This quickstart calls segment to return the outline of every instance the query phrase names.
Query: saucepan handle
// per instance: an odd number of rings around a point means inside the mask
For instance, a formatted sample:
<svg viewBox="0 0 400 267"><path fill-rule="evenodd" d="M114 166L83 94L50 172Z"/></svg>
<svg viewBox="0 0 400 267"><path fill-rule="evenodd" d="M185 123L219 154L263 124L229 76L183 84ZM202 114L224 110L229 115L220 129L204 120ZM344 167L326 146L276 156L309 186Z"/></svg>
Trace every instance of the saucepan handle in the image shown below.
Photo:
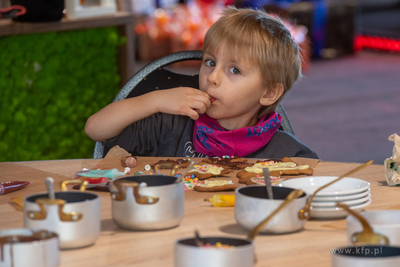
<svg viewBox="0 0 400 267"><path fill-rule="evenodd" d="M159 199L158 197L148 196L143 196L139 194L139 184L136 182L128 180L121 179L113 181L113 183L116 187L118 191L119 192L111 192L111 195L114 200L119 201L124 201L126 198L126 191L124 188L128 187L132 187L135 199L138 204L153 204L157 203Z"/></svg>
<svg viewBox="0 0 400 267"><path fill-rule="evenodd" d="M157 163L153 165L153 173L155 174L159 174L159 168L166 168L171 169L171 173L170 174L171 176L175 176L176 173L179 168L179 164L178 164L175 162L165 162L161 163Z"/></svg>
<svg viewBox="0 0 400 267"><path fill-rule="evenodd" d="M88 181L84 180L76 179L73 180L68 180L62 181L60 185L61 191L67 191L67 186L65 185L72 184L80 184L80 191L84 192L88 184Z"/></svg>
<svg viewBox="0 0 400 267"><path fill-rule="evenodd" d="M75 212L65 213L63 212L63 208L65 204L65 201L61 199L37 198L35 202L39 207L41 211L27 211L27 217L33 220L42 220L46 219L47 215L47 212L44 206L45 205L58 205L58 213L61 221L78 221L82 218L82 214Z"/></svg>

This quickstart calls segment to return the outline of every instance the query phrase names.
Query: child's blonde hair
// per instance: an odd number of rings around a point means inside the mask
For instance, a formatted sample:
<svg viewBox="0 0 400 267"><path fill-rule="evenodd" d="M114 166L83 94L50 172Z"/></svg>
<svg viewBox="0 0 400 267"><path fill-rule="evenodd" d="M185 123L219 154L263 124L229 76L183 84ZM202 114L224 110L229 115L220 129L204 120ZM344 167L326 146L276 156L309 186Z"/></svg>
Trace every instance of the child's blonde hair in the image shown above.
<svg viewBox="0 0 400 267"><path fill-rule="evenodd" d="M273 18L263 11L248 9L237 9L234 7L229 7L223 12L223 16L215 23L211 27L206 34L204 42L203 51L217 51L222 45L231 55L246 56L259 65L263 78L264 86L270 88L279 83L283 85L284 91L282 95L274 104L261 108L258 115L261 116L273 112L287 91L291 88L294 83L301 75L301 60L298 46L291 36L290 32L279 19Z"/></svg>

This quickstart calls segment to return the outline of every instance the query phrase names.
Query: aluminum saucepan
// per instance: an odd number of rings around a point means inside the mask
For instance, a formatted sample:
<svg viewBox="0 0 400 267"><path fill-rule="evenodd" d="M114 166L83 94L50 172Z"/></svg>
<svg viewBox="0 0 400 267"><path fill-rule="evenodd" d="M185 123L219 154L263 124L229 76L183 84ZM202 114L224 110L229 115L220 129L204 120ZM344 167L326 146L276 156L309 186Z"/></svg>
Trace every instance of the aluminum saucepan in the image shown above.
<svg viewBox="0 0 400 267"><path fill-rule="evenodd" d="M235 194L235 206L234 210L235 218L238 224L247 230L250 230L254 228L282 204L287 196L296 189L284 187L272 187L274 199L269 199L266 188L267 187L255 185L253 186L248 186L236 189ZM293 232L301 230L307 220L300 219L299 212L306 204L308 195L304 192L302 195L291 202L282 210L272 218L269 222L260 232L263 233L269 233L280 234Z"/></svg>
<svg viewBox="0 0 400 267"><path fill-rule="evenodd" d="M92 193L84 192L87 182L79 180L69 180L62 183L61 189L66 191L66 184L71 184L78 183L82 184L81 191L67 191L55 192L55 199L49 198L49 193L36 194L28 196L24 198L24 227L32 229L45 229L57 233L59 236L61 249L70 249L84 247L94 244L100 233L100 226L101 222L100 215L100 199L98 195Z"/></svg>
<svg viewBox="0 0 400 267"><path fill-rule="evenodd" d="M237 238L221 237L203 237L202 240L205 246L198 246L195 241L195 238L180 239L175 242L175 267L250 267L254 266L255 258L254 242L251 240ZM227 248L221 246L232 246Z"/></svg>
<svg viewBox="0 0 400 267"><path fill-rule="evenodd" d="M184 214L184 181L174 175L179 166L175 164L156 164L154 167L154 173L158 173L158 167L172 166L171 175L140 175L125 177L113 180L110 184L110 189L112 201L112 216L115 223L121 228L131 230L159 230L171 228L178 226L183 218Z"/></svg>

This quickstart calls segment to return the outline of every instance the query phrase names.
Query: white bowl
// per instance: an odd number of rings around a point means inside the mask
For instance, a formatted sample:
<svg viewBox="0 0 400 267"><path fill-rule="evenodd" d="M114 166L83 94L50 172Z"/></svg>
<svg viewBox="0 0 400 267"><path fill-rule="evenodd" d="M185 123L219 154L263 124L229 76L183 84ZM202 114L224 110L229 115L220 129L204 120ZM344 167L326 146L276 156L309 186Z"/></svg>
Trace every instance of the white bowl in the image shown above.
<svg viewBox="0 0 400 267"><path fill-rule="evenodd" d="M374 232L384 235L388 238L391 246L400 246L400 210L380 210L376 211L365 211L360 213L361 217L362 216L368 221ZM361 223L354 216L350 215L347 218L347 225L348 241L351 245L351 238L354 233L359 232L363 230Z"/></svg>
<svg viewBox="0 0 400 267"><path fill-rule="evenodd" d="M316 196L330 196L347 195L362 192L366 190L370 187L370 183L360 179L355 178L345 177L337 182L322 190ZM278 186L295 188L296 189L300 189L311 196L316 190L334 180L339 177L333 176L312 176L310 177L300 178L296 178L288 180L282 181Z"/></svg>

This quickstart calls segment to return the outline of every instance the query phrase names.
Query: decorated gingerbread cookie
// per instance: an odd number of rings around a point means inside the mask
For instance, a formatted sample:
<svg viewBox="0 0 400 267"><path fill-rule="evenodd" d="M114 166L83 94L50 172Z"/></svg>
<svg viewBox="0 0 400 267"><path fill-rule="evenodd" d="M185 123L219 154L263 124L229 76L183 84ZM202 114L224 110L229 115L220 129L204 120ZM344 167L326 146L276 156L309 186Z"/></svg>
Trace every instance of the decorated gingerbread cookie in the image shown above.
<svg viewBox="0 0 400 267"><path fill-rule="evenodd" d="M313 175L313 170L310 166L306 165L301 165L292 160L291 158L285 157L281 161L269 160L259 162L250 167L246 167L244 170L237 172L237 177L242 180L253 177L257 175L263 174L263 168L269 168L269 172L271 176L294 175Z"/></svg>
<svg viewBox="0 0 400 267"><path fill-rule="evenodd" d="M186 177L185 179L184 177L184 191L189 191L194 190L194 187L201 184L205 184L203 183L207 180L200 180L197 178Z"/></svg>
<svg viewBox="0 0 400 267"><path fill-rule="evenodd" d="M186 159L181 158L183 159L173 159L161 160L156 163L151 165L151 167L152 167L157 164L158 164L173 163L171 164L175 163L179 165L179 168L185 168L190 165L191 159L188 158ZM161 166L160 168L166 168Z"/></svg>
<svg viewBox="0 0 400 267"><path fill-rule="evenodd" d="M207 180L202 184L197 184L194 188L195 191L204 192L213 192L222 191L235 190L238 186L233 183L232 180L215 180L209 181L211 180Z"/></svg>
<svg viewBox="0 0 400 267"><path fill-rule="evenodd" d="M264 185L265 187L265 181L264 176L259 176L261 177L252 177L246 180L246 185ZM271 185L277 185L282 181L286 180L287 179L282 177L276 176L272 176L270 177L271 183Z"/></svg>
<svg viewBox="0 0 400 267"><path fill-rule="evenodd" d="M228 167L211 164L197 164L193 166L192 170L187 173L187 175L194 175L199 179L208 179L206 178L221 176L230 173L232 170Z"/></svg>
<svg viewBox="0 0 400 267"><path fill-rule="evenodd" d="M214 164L223 166L227 166L233 170L241 170L245 168L246 167L254 165L250 163L247 163L247 159L238 157L239 156L224 156L222 157L218 157L206 158L202 160L202 162L210 164Z"/></svg>
<svg viewBox="0 0 400 267"><path fill-rule="evenodd" d="M265 183L264 176L252 173L254 174L252 176L242 175L241 176L239 179L239 183L250 185L257 184L261 184L265 185ZM279 176L270 176L271 184L274 182L282 180L283 180L287 179Z"/></svg>

